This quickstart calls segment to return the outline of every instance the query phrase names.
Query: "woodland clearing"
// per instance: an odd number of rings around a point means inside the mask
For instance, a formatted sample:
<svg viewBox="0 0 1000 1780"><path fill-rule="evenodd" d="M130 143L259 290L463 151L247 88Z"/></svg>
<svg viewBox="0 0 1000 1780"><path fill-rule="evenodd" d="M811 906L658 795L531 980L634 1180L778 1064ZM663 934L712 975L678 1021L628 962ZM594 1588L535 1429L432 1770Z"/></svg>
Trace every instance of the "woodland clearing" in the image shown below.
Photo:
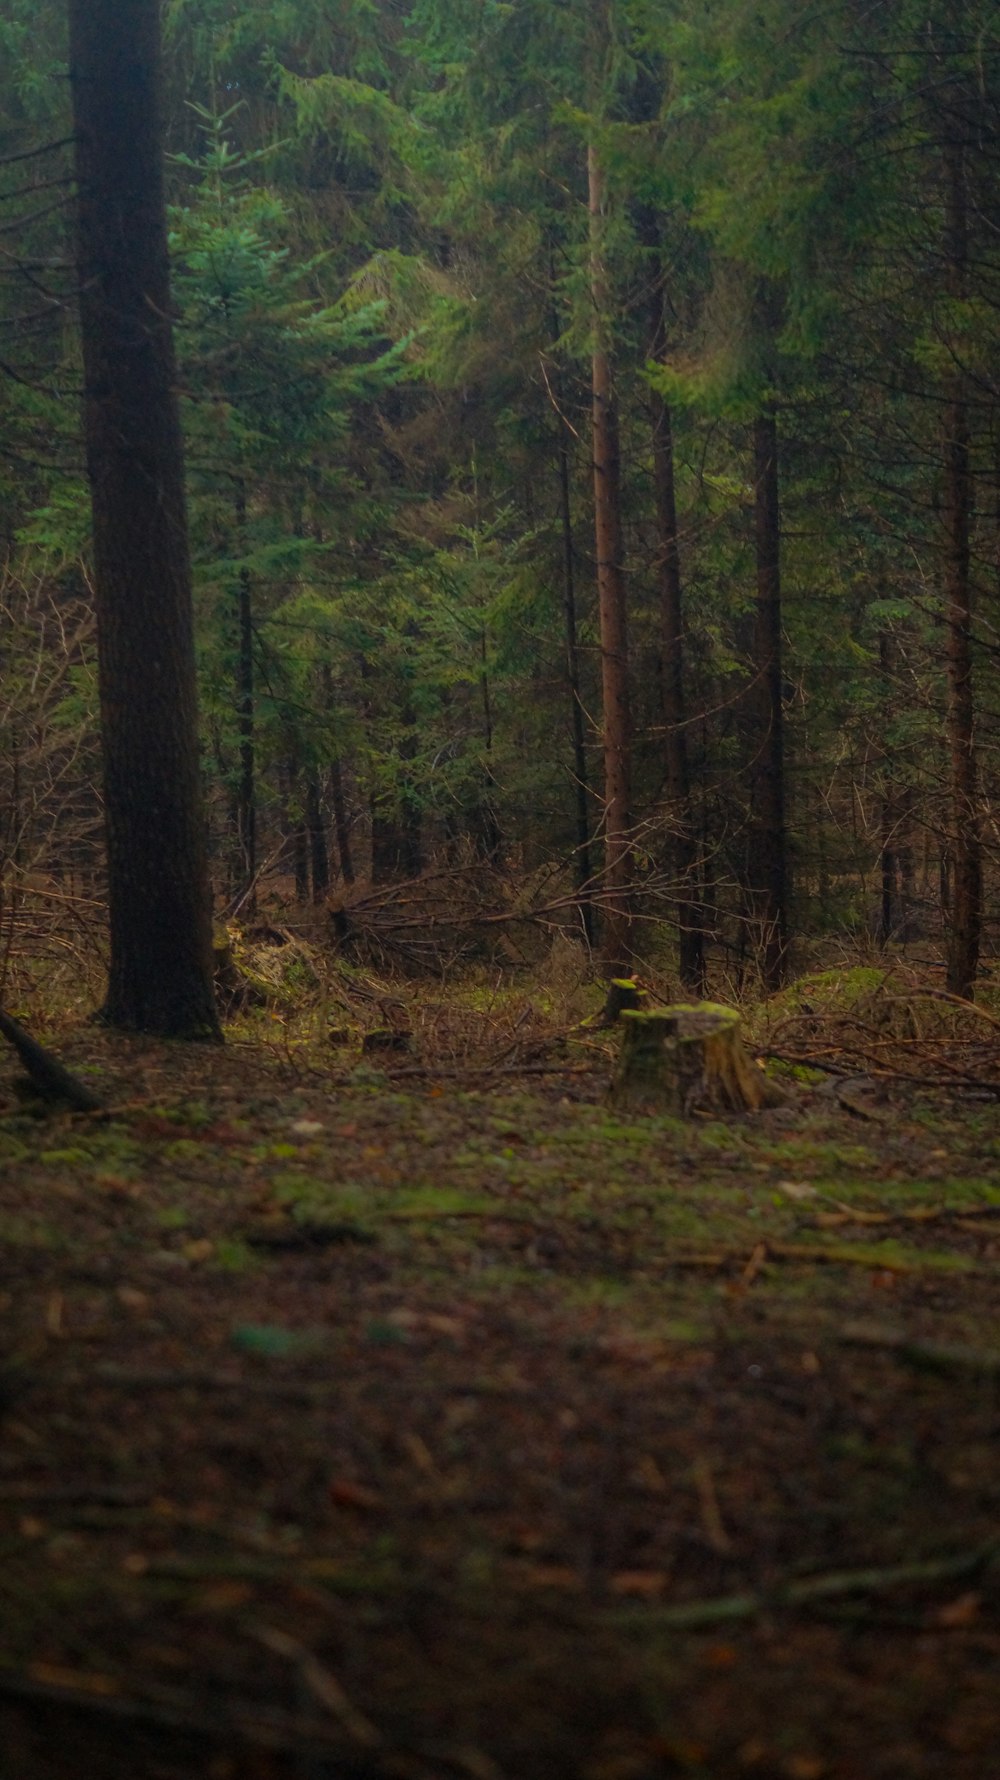
<svg viewBox="0 0 1000 1780"><path fill-rule="evenodd" d="M109 1114L37 1114L2 1077L0 1232L4 1423L0 1459L0 1768L6 1780L302 1777L641 1780L678 1775L713 1780L987 1780L1000 1747L998 1481L1000 1130L989 1072L990 1014L974 1016L980 1086L941 1087L884 1050L892 1032L913 1055L916 1001L895 1028L873 1013L872 972L825 973L756 1020L759 1044L837 1062L829 1076L797 1064L791 1105L729 1122L617 1116L605 1099L616 1037L581 1022L581 1003L538 982L436 990L342 974L338 993L356 1024L328 1033L337 1008L248 1012L220 1048L122 1039L67 1014L42 1033L108 1102ZM408 1050L363 1056L360 1026L395 1010ZM882 1003L908 999L881 976Z"/></svg>

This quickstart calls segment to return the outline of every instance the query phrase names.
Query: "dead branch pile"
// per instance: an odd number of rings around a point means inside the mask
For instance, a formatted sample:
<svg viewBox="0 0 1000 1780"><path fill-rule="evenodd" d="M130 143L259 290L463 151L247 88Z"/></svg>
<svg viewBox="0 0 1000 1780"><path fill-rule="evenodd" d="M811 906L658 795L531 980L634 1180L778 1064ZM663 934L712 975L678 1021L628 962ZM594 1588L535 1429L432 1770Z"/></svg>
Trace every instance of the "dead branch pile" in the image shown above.
<svg viewBox="0 0 1000 1780"><path fill-rule="evenodd" d="M318 991L321 984L321 962L313 947L287 929L265 925L245 929L230 925L216 933L214 949L216 991L221 1013L228 1018L250 1008L268 1006L293 1010Z"/></svg>
<svg viewBox="0 0 1000 1780"><path fill-rule="evenodd" d="M548 873L516 881L481 864L428 872L416 879L384 886L358 885L329 908L328 940L350 961L379 971L440 978L462 965L533 966L547 955L554 933L573 924L574 898L563 894L555 879Z"/></svg>
<svg viewBox="0 0 1000 1780"><path fill-rule="evenodd" d="M909 967L897 966L884 970L856 968L801 980L762 1010L755 1032L758 1051L775 1060L832 1075L854 1076L1000 1095L1000 1022L988 984L982 989L982 1002L970 1003L950 994Z"/></svg>

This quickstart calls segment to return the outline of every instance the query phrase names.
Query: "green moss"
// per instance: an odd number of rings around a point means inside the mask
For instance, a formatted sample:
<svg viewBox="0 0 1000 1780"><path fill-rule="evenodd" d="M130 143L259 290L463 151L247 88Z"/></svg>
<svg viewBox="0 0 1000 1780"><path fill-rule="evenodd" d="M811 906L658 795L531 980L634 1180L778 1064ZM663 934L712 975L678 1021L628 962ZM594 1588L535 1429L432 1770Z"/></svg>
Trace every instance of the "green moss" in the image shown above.
<svg viewBox="0 0 1000 1780"><path fill-rule="evenodd" d="M153 1215L154 1223L162 1229L171 1230L182 1230L188 1227L190 1219L190 1212L184 1206L165 1206L156 1209Z"/></svg>

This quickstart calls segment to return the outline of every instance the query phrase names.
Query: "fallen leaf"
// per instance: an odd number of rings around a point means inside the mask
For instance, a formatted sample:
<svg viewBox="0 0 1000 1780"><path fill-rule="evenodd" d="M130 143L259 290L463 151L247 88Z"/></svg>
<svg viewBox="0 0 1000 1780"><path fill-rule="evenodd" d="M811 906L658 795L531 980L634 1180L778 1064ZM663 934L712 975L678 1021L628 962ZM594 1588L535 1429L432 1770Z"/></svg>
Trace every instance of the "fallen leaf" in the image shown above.
<svg viewBox="0 0 1000 1780"><path fill-rule="evenodd" d="M426 1329L432 1332L453 1335L459 1335L465 1333L465 1324L461 1319L439 1313L415 1311L403 1306L387 1313L386 1321L395 1327L406 1330Z"/></svg>
<svg viewBox="0 0 1000 1780"><path fill-rule="evenodd" d="M325 1128L321 1122L308 1119L299 1119L291 1123L290 1130L294 1135L308 1138L322 1134Z"/></svg>
<svg viewBox="0 0 1000 1780"><path fill-rule="evenodd" d="M705 1667L721 1671L734 1667L738 1659L738 1653L734 1646L726 1643L715 1643L706 1647L701 1654L701 1659Z"/></svg>
<svg viewBox="0 0 1000 1780"><path fill-rule="evenodd" d="M969 1591L944 1606L934 1616L933 1623L944 1629L965 1629L976 1622L982 1602L981 1593Z"/></svg>
<svg viewBox="0 0 1000 1780"><path fill-rule="evenodd" d="M194 1239L184 1244L182 1253L189 1261L198 1262L210 1259L216 1250L213 1242L205 1237L201 1239Z"/></svg>
<svg viewBox="0 0 1000 1780"><path fill-rule="evenodd" d="M139 1314L149 1308L150 1301L149 1294L135 1288L124 1285L117 1288L116 1295L119 1303L126 1309Z"/></svg>
<svg viewBox="0 0 1000 1780"><path fill-rule="evenodd" d="M808 1183L786 1180L777 1182L777 1189L787 1197L795 1201L803 1201L819 1197L818 1189Z"/></svg>
<svg viewBox="0 0 1000 1780"><path fill-rule="evenodd" d="M435 1474L436 1468L432 1455L427 1445L419 1435L411 1432L404 1432L401 1437L401 1442L417 1469L427 1475Z"/></svg>
<svg viewBox="0 0 1000 1780"><path fill-rule="evenodd" d="M611 1578L609 1584L610 1592L616 1595L643 1598L654 1598L663 1594L669 1582L669 1576L663 1572L648 1572L633 1570L626 1570L615 1573Z"/></svg>
<svg viewBox="0 0 1000 1780"><path fill-rule="evenodd" d="M364 1512L373 1512L381 1507L381 1499L376 1492L364 1485L348 1479L333 1479L328 1488L328 1494L331 1502L335 1507L355 1509Z"/></svg>
<svg viewBox="0 0 1000 1780"><path fill-rule="evenodd" d="M707 1761L711 1752L707 1745L685 1738L658 1734L648 1739L647 1747L651 1753L683 1769L702 1768Z"/></svg>
<svg viewBox="0 0 1000 1780"><path fill-rule="evenodd" d="M254 1590L249 1584L231 1579L222 1579L206 1587L196 1594L190 1604L192 1611L209 1615L221 1614L243 1606L253 1598Z"/></svg>
<svg viewBox="0 0 1000 1780"><path fill-rule="evenodd" d="M108 1173L101 1173L95 1176L94 1183L98 1190L112 1196L133 1199L141 1197L143 1190L142 1184L122 1176Z"/></svg>
<svg viewBox="0 0 1000 1780"><path fill-rule="evenodd" d="M113 1677L102 1673L81 1671L45 1662L37 1662L28 1665L28 1673L31 1678L43 1684L96 1695L108 1696L117 1695L121 1690L118 1681Z"/></svg>
<svg viewBox="0 0 1000 1780"><path fill-rule="evenodd" d="M533 1565L524 1567L518 1574L525 1587L542 1589L547 1588L579 1592L582 1587L582 1580L577 1570L570 1566L550 1565Z"/></svg>

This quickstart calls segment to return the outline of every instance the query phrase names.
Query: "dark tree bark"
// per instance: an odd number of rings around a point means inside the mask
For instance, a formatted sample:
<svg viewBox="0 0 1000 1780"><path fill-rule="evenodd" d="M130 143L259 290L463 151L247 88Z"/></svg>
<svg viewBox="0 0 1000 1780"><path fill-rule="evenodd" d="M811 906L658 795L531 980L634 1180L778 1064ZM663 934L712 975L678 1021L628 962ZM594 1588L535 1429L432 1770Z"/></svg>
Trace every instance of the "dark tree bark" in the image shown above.
<svg viewBox="0 0 1000 1780"><path fill-rule="evenodd" d="M650 393L654 488L659 548L659 573L663 646L661 692L665 737L665 771L668 811L672 827L672 864L683 890L678 907L678 969L682 985L701 994L706 984L703 914L696 898L698 863L685 726L683 597L676 506L673 441L670 410L664 398L655 390ZM659 276L651 305L650 356L655 362L665 357L667 342L664 296Z"/></svg>
<svg viewBox="0 0 1000 1780"><path fill-rule="evenodd" d="M480 689L483 723L483 746L484 754L481 795L473 813L472 834L477 854L488 863L496 863L500 857L503 841L496 804L496 780L492 765L494 734L492 696L489 674L488 646L489 642L487 629L484 625L480 638Z"/></svg>
<svg viewBox="0 0 1000 1780"><path fill-rule="evenodd" d="M585 734L585 717L580 688L580 681L574 550L572 525L570 460L568 443L561 435L559 446L559 475L563 578L563 604L567 681L570 698L572 734L575 827L575 869L583 927L588 945L593 945L594 931L592 903L589 789Z"/></svg>
<svg viewBox="0 0 1000 1780"><path fill-rule="evenodd" d="M330 792L339 861L340 874L347 885L355 883L355 872L351 848L350 831L343 785L343 772L340 760L335 758L330 767Z"/></svg>
<svg viewBox="0 0 1000 1780"><path fill-rule="evenodd" d="M875 936L879 945L885 948L891 941L905 940L908 934L912 868L910 837L912 814L912 790L903 780L893 747L883 740L884 751L880 807L880 847L879 856L880 902ZM880 713L882 736L889 736L897 716L895 688L898 652L895 638L890 630L884 629L879 633L879 676L881 683Z"/></svg>
<svg viewBox="0 0 1000 1780"><path fill-rule="evenodd" d="M950 840L952 883L946 981L948 992L969 999L973 996L979 958L982 921L982 833L978 799L972 647L972 592L970 558L970 525L972 502L968 409L963 371L957 363L949 378L944 415L944 591L947 632L948 732L951 765L952 829ZM965 153L962 142L950 140L945 147L945 231L946 274L949 296L960 300L966 292L968 234Z"/></svg>
<svg viewBox="0 0 1000 1780"><path fill-rule="evenodd" d="M236 694L239 768L235 803L237 848L239 868L237 889L244 895L243 908L251 915L256 909L255 881L257 866L255 727L255 674L252 582L249 570L245 565L239 572L237 596L237 667ZM246 548L246 495L241 482L236 499L237 547L243 554Z"/></svg>
<svg viewBox="0 0 1000 1780"><path fill-rule="evenodd" d="M184 1037L220 1037L213 996L211 919L201 803L189 554L172 334L161 150L161 59L158 0L69 0L70 66L76 142L79 295L84 364L86 457L92 498L111 941L110 971L104 1018L117 1028Z"/></svg>
<svg viewBox="0 0 1000 1780"><path fill-rule="evenodd" d="M308 837L305 816L297 807L300 801L299 796L300 769L294 738L289 737L289 752L278 768L279 790L279 824L285 847L290 854L294 879L296 903L301 905L309 901L309 860Z"/></svg>
<svg viewBox="0 0 1000 1780"><path fill-rule="evenodd" d="M602 678L604 787L603 957L610 976L626 975L632 952L630 817L631 732L626 597L621 509L621 477L618 418L607 332L610 298L603 243L606 179L594 144L588 149L588 183L590 226L590 277L594 339L592 355L592 428L596 556Z"/></svg>
<svg viewBox="0 0 1000 1780"><path fill-rule="evenodd" d="M309 899L310 882L309 865L309 840L306 824L300 820L294 826L291 837L296 902L300 905L307 903Z"/></svg>
<svg viewBox="0 0 1000 1780"><path fill-rule="evenodd" d="M386 812L373 803L371 815L371 877L374 884L383 885L398 880L407 880L418 875L421 869L421 857L418 840L407 812L400 816L396 811Z"/></svg>
<svg viewBox="0 0 1000 1780"><path fill-rule="evenodd" d="M314 773L310 772L306 778L305 817L305 826L308 838L312 885L312 898L315 903L322 902L330 888L330 870L325 827L323 819L319 783Z"/></svg>
<svg viewBox="0 0 1000 1780"><path fill-rule="evenodd" d="M590 794L587 764L585 715L580 686L575 559L572 516L570 447L562 409L561 394L557 381L555 399L559 427L558 442L558 471L562 561L563 612L567 683L570 705L573 765L575 846L574 853L575 876L580 898L580 912L587 944L593 946L594 936L591 877ZM558 319L553 308L550 318L550 330L554 348L559 338ZM550 281L555 284L554 266L550 259Z"/></svg>
<svg viewBox="0 0 1000 1780"><path fill-rule="evenodd" d="M787 948L787 842L785 816L781 585L780 580L780 520L777 423L773 409L765 409L754 423L755 536L757 585L753 653L754 684L751 708L754 714L751 777L752 807L748 877L749 908L759 939L762 980L767 990L778 990L784 980Z"/></svg>

